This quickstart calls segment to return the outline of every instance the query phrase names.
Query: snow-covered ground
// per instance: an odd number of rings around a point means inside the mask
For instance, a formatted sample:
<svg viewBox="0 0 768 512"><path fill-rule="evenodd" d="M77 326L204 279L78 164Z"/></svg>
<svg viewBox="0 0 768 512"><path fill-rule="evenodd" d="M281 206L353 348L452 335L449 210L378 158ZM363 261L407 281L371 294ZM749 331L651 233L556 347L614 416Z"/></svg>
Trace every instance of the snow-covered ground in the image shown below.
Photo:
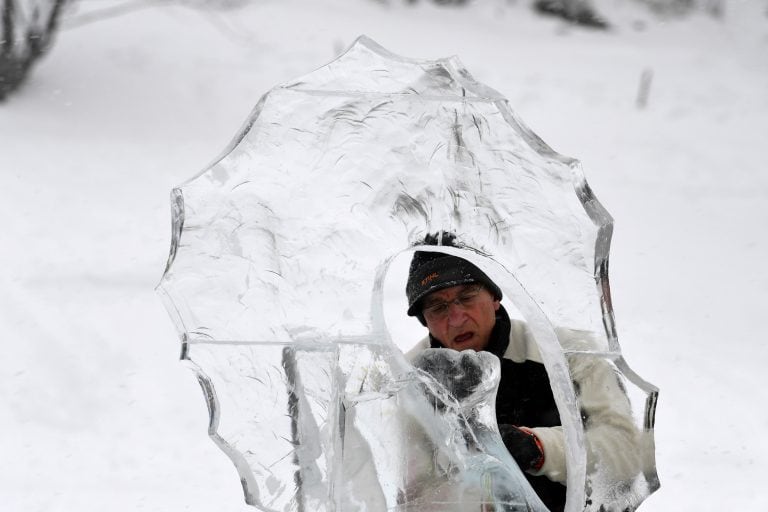
<svg viewBox="0 0 768 512"><path fill-rule="evenodd" d="M611 266L613 296L622 347L632 368L662 389L657 414L657 460L662 486L642 510L679 511L765 510L768 494L762 481L768 473L768 393L765 382L768 354L763 325L768 296L768 175L763 156L768 140L768 6L761 0L727 2L723 21L699 15L684 21L659 22L617 0L597 2L619 23L611 32L585 31L532 15L523 1L479 0L468 10L357 0L262 0L237 10L208 12L160 2L92 23L84 15L122 2L83 0L26 87L0 107L0 323L2 335L0 374L0 511L246 511L234 466L206 437L207 411L194 375L180 363L177 334L153 290L163 270L170 243L169 191L218 156L264 91L327 63L362 33L394 52L423 59L457 54L476 78L504 93L521 117L557 151L581 159L592 188L616 220ZM654 72L647 108L637 109L635 101L642 71ZM404 320L397 328L420 335L418 327Z"/></svg>

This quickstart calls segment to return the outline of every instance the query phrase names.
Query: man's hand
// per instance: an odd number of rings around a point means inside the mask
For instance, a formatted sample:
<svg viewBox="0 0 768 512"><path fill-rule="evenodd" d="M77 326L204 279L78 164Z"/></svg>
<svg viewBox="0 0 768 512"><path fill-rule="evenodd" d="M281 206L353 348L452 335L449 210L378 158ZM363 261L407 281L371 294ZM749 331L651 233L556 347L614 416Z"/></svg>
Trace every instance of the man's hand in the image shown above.
<svg viewBox="0 0 768 512"><path fill-rule="evenodd" d="M507 449L519 466L524 471L538 471L544 463L544 457L543 448L537 437L531 432L526 429L507 424L503 424L499 426L502 439Z"/></svg>
<svg viewBox="0 0 768 512"><path fill-rule="evenodd" d="M475 351L458 352L450 349L427 349L413 361L414 366L428 373L438 382L445 387L448 392L460 401L472 394L480 385L483 381L484 368L482 360Z"/></svg>

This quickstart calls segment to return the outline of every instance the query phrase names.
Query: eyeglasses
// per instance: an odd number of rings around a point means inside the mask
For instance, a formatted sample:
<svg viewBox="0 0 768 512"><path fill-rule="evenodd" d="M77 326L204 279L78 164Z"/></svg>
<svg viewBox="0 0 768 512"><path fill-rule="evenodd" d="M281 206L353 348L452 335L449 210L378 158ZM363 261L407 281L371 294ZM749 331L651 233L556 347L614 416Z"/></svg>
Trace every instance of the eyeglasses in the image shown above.
<svg viewBox="0 0 768 512"><path fill-rule="evenodd" d="M481 284L463 289L454 299L447 301L442 301L430 304L422 309L422 313L427 320L436 321L442 320L448 317L451 305L455 304L463 309L467 309L471 307L476 303L483 288Z"/></svg>

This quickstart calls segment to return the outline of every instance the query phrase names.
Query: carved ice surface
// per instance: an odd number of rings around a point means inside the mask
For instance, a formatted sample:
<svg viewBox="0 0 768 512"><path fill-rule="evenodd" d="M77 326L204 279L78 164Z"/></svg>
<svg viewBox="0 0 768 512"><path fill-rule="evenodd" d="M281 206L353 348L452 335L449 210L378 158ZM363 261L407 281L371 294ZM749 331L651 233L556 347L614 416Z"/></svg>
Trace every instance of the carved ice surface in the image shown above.
<svg viewBox="0 0 768 512"><path fill-rule="evenodd" d="M168 266L158 287L183 339L182 357L195 368L210 408L210 434L237 466L248 502L266 511L545 510L500 442L493 410L499 363L490 353L474 354L483 368L483 385L468 396L451 396L450 379L413 368L391 341L382 311L382 285L393 257L415 249L448 252L471 260L493 278L527 326L549 375L563 426L567 467L567 511L633 509L657 487L652 431L656 389L633 373L622 359L616 337L607 274L612 220L590 191L577 161L554 153L515 117L503 96L474 80L456 58L428 61L399 58L362 36L342 57L300 79L272 89L261 100L239 134L217 162L173 191L173 240ZM600 377L623 389L621 403L592 404L583 387ZM427 233L456 232L462 248L415 246ZM586 407L599 412L581 418Z"/></svg>

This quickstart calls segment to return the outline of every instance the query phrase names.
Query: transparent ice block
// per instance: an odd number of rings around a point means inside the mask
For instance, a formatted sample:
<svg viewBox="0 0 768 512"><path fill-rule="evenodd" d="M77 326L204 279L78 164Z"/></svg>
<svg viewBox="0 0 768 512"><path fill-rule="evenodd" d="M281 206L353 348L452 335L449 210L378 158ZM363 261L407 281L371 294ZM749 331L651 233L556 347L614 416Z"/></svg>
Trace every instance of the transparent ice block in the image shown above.
<svg viewBox="0 0 768 512"><path fill-rule="evenodd" d="M502 445L489 407L466 408L441 385L439 378L414 369L393 344L383 314L382 284L396 256L416 250L438 250L467 258L490 275L519 314L547 370L561 419L567 472L567 511L635 509L658 485L654 462L653 419L657 390L632 372L620 355L610 298L607 263L613 221L588 187L578 161L555 153L520 121L500 94L475 80L455 57L431 61L400 58L363 36L331 64L265 93L237 136L216 162L172 192L173 232L170 258L158 288L179 330L183 346L182 356L196 371L210 409L210 435L237 466L248 503L269 511L490 510L543 510ZM599 405L583 394L597 375L621 389L621 400ZM455 232L462 245L457 248L418 245L427 233ZM484 372L493 376L493 363L485 361ZM481 402L492 404L493 388Z"/></svg>

